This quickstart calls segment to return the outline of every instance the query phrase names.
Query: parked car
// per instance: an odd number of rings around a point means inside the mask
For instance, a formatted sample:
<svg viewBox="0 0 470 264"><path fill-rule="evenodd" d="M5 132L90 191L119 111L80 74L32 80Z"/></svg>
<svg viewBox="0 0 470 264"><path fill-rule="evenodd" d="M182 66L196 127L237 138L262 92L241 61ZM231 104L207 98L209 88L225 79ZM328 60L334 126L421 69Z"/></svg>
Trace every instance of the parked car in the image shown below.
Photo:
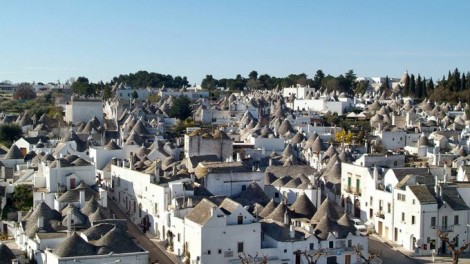
<svg viewBox="0 0 470 264"><path fill-rule="evenodd" d="M362 233L363 232L367 232L367 228L363 222L359 219L356 218L352 218L351 221L352 223L358 231Z"/></svg>

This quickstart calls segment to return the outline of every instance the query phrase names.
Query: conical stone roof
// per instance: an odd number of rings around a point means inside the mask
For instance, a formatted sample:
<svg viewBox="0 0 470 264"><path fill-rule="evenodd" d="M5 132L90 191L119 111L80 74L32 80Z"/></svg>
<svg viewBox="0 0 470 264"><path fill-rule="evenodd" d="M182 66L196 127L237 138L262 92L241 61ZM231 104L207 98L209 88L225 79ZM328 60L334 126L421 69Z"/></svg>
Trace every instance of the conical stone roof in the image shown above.
<svg viewBox="0 0 470 264"><path fill-rule="evenodd" d="M294 203L292 205L290 209L293 211L296 218L308 218L308 219L312 218L316 211L315 207L309 198L304 194L306 193L302 193L302 194L298 196Z"/></svg>

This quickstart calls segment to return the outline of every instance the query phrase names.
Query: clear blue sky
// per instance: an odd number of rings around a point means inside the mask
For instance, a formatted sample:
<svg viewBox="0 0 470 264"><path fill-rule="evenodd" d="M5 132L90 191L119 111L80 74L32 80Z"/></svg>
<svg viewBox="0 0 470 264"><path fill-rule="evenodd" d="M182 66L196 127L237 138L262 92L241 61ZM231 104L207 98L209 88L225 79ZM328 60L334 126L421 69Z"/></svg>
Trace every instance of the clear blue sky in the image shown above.
<svg viewBox="0 0 470 264"><path fill-rule="evenodd" d="M44 0L28 1L2 1L0 15L0 80L46 82L59 80L64 81L70 77L86 76L93 81L109 81L113 76L144 70L174 75L188 76L190 83L199 83L206 74L213 74L214 78L233 77L237 74L247 75L252 70L280 77L293 73L305 73L312 77L318 68L328 74L337 75L353 68L358 76L381 76L400 77L406 68L411 73L437 78L456 67L465 72L470 70L470 1L395 0L391 1L366 0L348 1L279 1L273 0L201 1L124 1L110 0L88 1Z"/></svg>

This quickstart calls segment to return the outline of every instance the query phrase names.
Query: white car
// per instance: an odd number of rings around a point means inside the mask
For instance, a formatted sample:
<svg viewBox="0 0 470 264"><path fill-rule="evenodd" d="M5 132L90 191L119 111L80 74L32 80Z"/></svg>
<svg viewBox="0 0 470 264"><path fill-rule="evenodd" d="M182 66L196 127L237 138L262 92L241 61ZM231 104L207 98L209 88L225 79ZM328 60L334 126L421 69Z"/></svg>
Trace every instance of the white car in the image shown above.
<svg viewBox="0 0 470 264"><path fill-rule="evenodd" d="M353 218L351 219L352 223L358 231L363 232L367 232L367 228L361 220L356 218Z"/></svg>

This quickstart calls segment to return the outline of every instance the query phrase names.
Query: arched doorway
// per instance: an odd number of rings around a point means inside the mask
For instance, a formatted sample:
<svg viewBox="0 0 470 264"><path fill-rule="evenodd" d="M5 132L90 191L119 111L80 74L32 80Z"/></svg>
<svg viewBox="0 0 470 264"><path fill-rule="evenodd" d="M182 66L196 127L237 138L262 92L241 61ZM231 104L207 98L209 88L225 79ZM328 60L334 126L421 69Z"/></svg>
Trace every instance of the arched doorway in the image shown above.
<svg viewBox="0 0 470 264"><path fill-rule="evenodd" d="M350 197L347 197L346 200L346 211L348 215L351 215L352 213L352 209L353 205L352 201Z"/></svg>
<svg viewBox="0 0 470 264"><path fill-rule="evenodd" d="M354 204L354 217L359 218L360 218L361 209L360 206L360 201L359 199L355 199Z"/></svg>

